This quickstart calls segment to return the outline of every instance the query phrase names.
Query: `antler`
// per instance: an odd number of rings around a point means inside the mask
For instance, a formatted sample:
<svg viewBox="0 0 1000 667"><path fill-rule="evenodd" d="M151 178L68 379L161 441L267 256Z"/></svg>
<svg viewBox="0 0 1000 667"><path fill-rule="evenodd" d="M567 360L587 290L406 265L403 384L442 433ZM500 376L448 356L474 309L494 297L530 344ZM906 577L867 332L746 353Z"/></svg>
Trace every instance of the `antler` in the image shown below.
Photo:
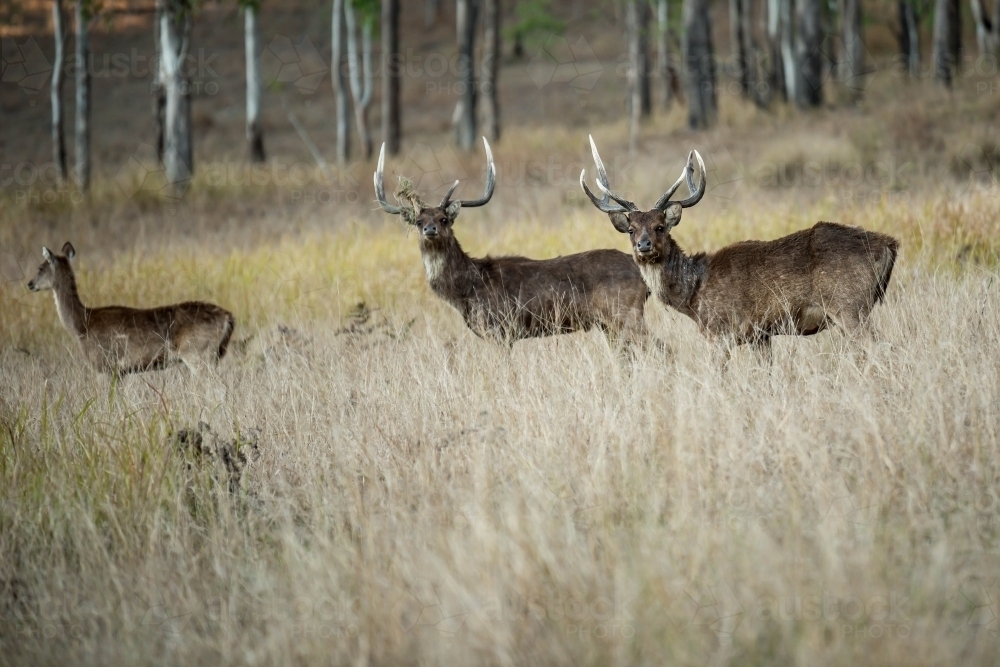
<svg viewBox="0 0 1000 667"><path fill-rule="evenodd" d="M487 140L483 137L487 160L487 171L486 182L483 195L480 199L474 200L458 200L461 207L466 208L483 206L489 202L492 196L495 185L495 166L491 150ZM449 205L451 196L458 185L460 181L455 181L440 204L441 208Z"/></svg>
<svg viewBox="0 0 1000 667"><path fill-rule="evenodd" d="M388 213L397 215L402 213L402 208L397 206L390 205L386 199L383 180L384 163L385 153L385 143L383 143L381 148L376 170L374 174L374 184L377 201L382 210Z"/></svg>
<svg viewBox="0 0 1000 667"><path fill-rule="evenodd" d="M584 189L598 208L605 212L614 212L637 211L638 209L634 203L620 196L610 189L610 184L606 170L591 134L589 136L593 157L598 173L598 178L597 182L598 186L604 194L600 204L595 199L584 184ZM609 209L607 201L609 197L615 201L622 208L618 209ZM582 180L583 174L580 175Z"/></svg>
<svg viewBox="0 0 1000 667"><path fill-rule="evenodd" d="M691 194L689 198L679 202L682 208L691 207L698 203L703 197L706 191L707 179L707 172L703 161L699 153L696 150L692 152L698 163L701 177L696 190L693 177L693 166L691 163L691 158L689 155L689 163L686 172L687 183Z"/></svg>
<svg viewBox="0 0 1000 667"><path fill-rule="evenodd" d="M610 213L627 212L627 209L618 204L612 205L608 195L604 194L602 198L598 199L589 188L585 179L586 170L582 169L580 177L580 184L584 192L595 206L601 211L605 213ZM592 136L590 136L591 147L598 173L598 180L606 186L609 186L608 179L604 166L596 149Z"/></svg>
<svg viewBox="0 0 1000 667"><path fill-rule="evenodd" d="M686 179L691 196L683 201L677 202L684 208L690 207L698 203L705 194L707 178L705 165L699 153L695 149L689 153L688 161L679 178L660 198L653 207L663 211L682 182ZM696 186L694 180L694 163L696 159L700 169L700 184Z"/></svg>

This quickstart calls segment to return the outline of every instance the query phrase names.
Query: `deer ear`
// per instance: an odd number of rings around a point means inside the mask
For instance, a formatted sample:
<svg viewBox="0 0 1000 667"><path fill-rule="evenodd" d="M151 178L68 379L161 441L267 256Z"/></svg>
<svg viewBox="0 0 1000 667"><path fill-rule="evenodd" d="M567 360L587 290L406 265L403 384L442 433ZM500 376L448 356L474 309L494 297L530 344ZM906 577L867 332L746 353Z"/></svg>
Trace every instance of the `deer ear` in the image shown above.
<svg viewBox="0 0 1000 667"><path fill-rule="evenodd" d="M609 217L616 230L622 233L627 233L629 228L629 221L627 213L621 212L613 212L609 213Z"/></svg>
<svg viewBox="0 0 1000 667"><path fill-rule="evenodd" d="M42 249L42 254L44 259L49 262L53 262L53 256L51 252L47 247L43 246Z"/></svg>
<svg viewBox="0 0 1000 667"><path fill-rule="evenodd" d="M75 256L75 250L73 246L70 242L66 242L63 247L62 250L63 255L72 260Z"/></svg>
<svg viewBox="0 0 1000 667"><path fill-rule="evenodd" d="M461 201L455 201L448 204L446 210L446 214L449 220L453 222L457 217L460 211L461 205Z"/></svg>
<svg viewBox="0 0 1000 667"><path fill-rule="evenodd" d="M668 229L672 228L678 225L681 220L682 208L678 203L671 202L664 211L664 219Z"/></svg>

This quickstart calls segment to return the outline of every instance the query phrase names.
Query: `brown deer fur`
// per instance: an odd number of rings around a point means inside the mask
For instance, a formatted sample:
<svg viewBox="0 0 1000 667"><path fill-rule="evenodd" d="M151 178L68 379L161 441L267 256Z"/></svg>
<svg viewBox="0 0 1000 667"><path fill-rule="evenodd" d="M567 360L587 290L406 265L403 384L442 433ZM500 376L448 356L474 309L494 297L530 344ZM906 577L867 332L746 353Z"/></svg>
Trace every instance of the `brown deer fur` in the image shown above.
<svg viewBox="0 0 1000 667"><path fill-rule="evenodd" d="M72 244L65 243L60 257L43 248L45 258L35 278L27 284L31 291L53 290L58 316L64 327L76 337L87 360L96 371L116 375L163 368L173 363L182 362L194 372L209 363L214 363L225 354L235 323L233 314L211 303L189 302L149 309L139 309L120 306L89 308L81 303L70 261L75 254Z"/></svg>
<svg viewBox="0 0 1000 667"><path fill-rule="evenodd" d="M898 240L886 235L827 221L772 241L743 241L714 252L687 256L669 233L680 221L683 208L695 205L705 193L705 169L700 157L693 152L682 178L686 178L692 197L682 202L668 201L680 182L680 178L651 211L638 211L632 203L612 193L595 147L593 151L605 197L599 201L580 178L589 197L610 219L617 230L630 236L634 259L650 291L665 304L692 318L706 335L739 344L751 343L767 349L773 335L813 335L835 324L852 333L861 328L873 307L884 298L898 251ZM701 167L701 185L694 185L694 157ZM609 196L618 203L617 207L608 201Z"/></svg>
<svg viewBox="0 0 1000 667"><path fill-rule="evenodd" d="M478 335L509 343L522 339L599 328L608 338L613 347L644 343L647 335L643 317L648 291L636 266L626 253L611 249L596 250L545 260L537 260L514 256L473 258L463 251L453 232L454 223L462 207L481 206L490 200L493 188L493 160L486 143L488 160L486 194L477 201L450 201L451 190L438 207L426 205L415 196L404 197L411 205L393 206L386 202L382 182L384 146L375 175L377 200L386 212L399 214L419 231L421 253L428 282L433 292L456 309L470 329Z"/></svg>

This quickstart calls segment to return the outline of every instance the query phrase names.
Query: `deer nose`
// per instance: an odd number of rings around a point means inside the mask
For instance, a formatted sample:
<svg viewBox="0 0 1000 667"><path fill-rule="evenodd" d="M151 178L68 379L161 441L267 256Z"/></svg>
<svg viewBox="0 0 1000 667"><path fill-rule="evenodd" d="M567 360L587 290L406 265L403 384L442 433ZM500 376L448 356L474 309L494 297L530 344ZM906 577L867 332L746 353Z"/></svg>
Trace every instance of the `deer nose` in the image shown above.
<svg viewBox="0 0 1000 667"><path fill-rule="evenodd" d="M430 237L434 237L438 235L438 229L435 224L432 224L425 226L423 232L424 236Z"/></svg>
<svg viewBox="0 0 1000 667"><path fill-rule="evenodd" d="M644 254L648 253L652 251L652 242L648 239L641 239L637 242L635 247L637 252L640 254Z"/></svg>

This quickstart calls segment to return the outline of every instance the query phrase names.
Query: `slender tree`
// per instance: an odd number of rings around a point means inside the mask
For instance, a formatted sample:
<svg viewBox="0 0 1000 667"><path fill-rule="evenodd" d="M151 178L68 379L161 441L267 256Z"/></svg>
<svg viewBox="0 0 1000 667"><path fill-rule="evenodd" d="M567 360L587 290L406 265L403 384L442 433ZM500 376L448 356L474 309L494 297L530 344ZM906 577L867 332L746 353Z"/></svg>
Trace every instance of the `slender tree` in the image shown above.
<svg viewBox="0 0 1000 667"><path fill-rule="evenodd" d="M424 25L425 29L429 29L433 27L437 17L438 8L440 0L425 0L425 14Z"/></svg>
<svg viewBox="0 0 1000 667"><path fill-rule="evenodd" d="M684 0L683 9L684 35L682 48L686 71L689 123L692 130L706 128L714 123L717 116L716 72L711 32L711 24L708 9L708 0Z"/></svg>
<svg viewBox="0 0 1000 667"><path fill-rule="evenodd" d="M640 35L643 31L642 12L641 7L645 5L645 0L628 0L625 7L626 35L628 54L627 85L627 107L629 115L629 125L630 129L629 152L633 155L637 147L640 125L644 110L643 85L646 79L643 64L643 41Z"/></svg>
<svg viewBox="0 0 1000 667"><path fill-rule="evenodd" d="M476 116L477 94L474 61L476 28L479 6L478 0L458 0L458 64L459 84L461 96L455 114L456 141L459 147L471 151L476 143Z"/></svg>
<svg viewBox="0 0 1000 667"><path fill-rule="evenodd" d="M782 21L782 0L767 0L767 22L766 27L767 35L769 67L766 74L768 87L768 99L779 94L785 99L789 99L785 83L784 58L782 48L784 33L789 30Z"/></svg>
<svg viewBox="0 0 1000 667"><path fill-rule="evenodd" d="M822 0L797 0L795 8L797 16L796 45L796 62L798 73L795 101L800 108L819 107L822 103L823 59L821 49L823 39L822 18Z"/></svg>
<svg viewBox="0 0 1000 667"><path fill-rule="evenodd" d="M259 163L265 161L265 154L263 142L263 131L261 121L261 83L258 68L257 20L260 0L242 0L244 12L246 79L246 136L248 144L248 154L250 162Z"/></svg>
<svg viewBox="0 0 1000 667"><path fill-rule="evenodd" d="M919 75L920 58L919 25L920 17L915 0L898 0L899 20L900 24L898 36L902 56L905 63L908 75L913 78Z"/></svg>
<svg viewBox="0 0 1000 667"><path fill-rule="evenodd" d="M840 0L841 36L842 41L838 75L851 101L856 102L861 99L864 90L863 81L865 74L864 50L862 30L862 15L861 0Z"/></svg>
<svg viewBox="0 0 1000 667"><path fill-rule="evenodd" d="M91 17L91 3L87 0L76 0L75 11L76 36L75 53L76 64L75 71L76 97L75 122L75 176L78 187L85 192L89 189L91 172L90 151L90 79L88 63L89 59L89 24Z"/></svg>
<svg viewBox="0 0 1000 667"><path fill-rule="evenodd" d="M163 74L162 59L161 30L162 18L165 11L166 0L156 0L153 31L154 54L151 64L151 91L154 120L155 147L158 160L162 165L164 158L164 134L166 97Z"/></svg>
<svg viewBox="0 0 1000 667"><path fill-rule="evenodd" d="M500 37L502 13L500 0L484 0L484 40L482 60L483 80L482 86L483 96L483 119L484 131L488 138L494 141L498 140L500 136L500 116L498 92L498 80L500 56Z"/></svg>
<svg viewBox="0 0 1000 667"><path fill-rule="evenodd" d="M779 4L779 13L781 26L780 44L781 60L783 67L783 75L786 99L790 101L798 101L799 78L797 71L797 60L794 45L795 41L793 15L793 5L792 0L776 0Z"/></svg>
<svg viewBox="0 0 1000 667"><path fill-rule="evenodd" d="M669 48L669 17L667 0L657 0L657 71L662 81L662 87L661 102L665 110L669 110L672 100L672 77Z"/></svg>
<svg viewBox="0 0 1000 667"><path fill-rule="evenodd" d="M344 73L344 28L345 0L333 0L332 25L332 34L331 77L335 94L337 150L337 163L343 168L350 156L350 128L348 115L347 84Z"/></svg>
<svg viewBox="0 0 1000 667"><path fill-rule="evenodd" d="M160 20L161 65L166 98L164 122L164 165L167 179L178 193L186 189L194 170L192 149L190 85L184 66L189 50L192 15L191 0L166 0Z"/></svg>
<svg viewBox="0 0 1000 667"><path fill-rule="evenodd" d="M958 69L961 43L960 6L959 0L935 0L934 26L933 33L933 53L935 80L940 84L950 88Z"/></svg>
<svg viewBox="0 0 1000 667"><path fill-rule="evenodd" d="M1000 5L995 0L993 4L994 12L992 17L988 15L982 0L970 0L970 7L972 12L974 24L976 28L977 47L981 58L992 58L996 56L997 47L1000 40L1000 26L997 22L997 12Z"/></svg>
<svg viewBox="0 0 1000 667"><path fill-rule="evenodd" d="M372 155L372 142L368 126L368 113L372 92L372 74L371 69L372 35L375 16L367 11L368 7L363 5L358 13L354 3L361 4L356 0L348 0L344 7L347 38L347 50L350 87L354 104L356 125L363 159L367 160ZM360 52L357 38L358 26L357 13L361 14L361 39Z"/></svg>
<svg viewBox="0 0 1000 667"><path fill-rule="evenodd" d="M62 99L65 39L62 0L53 0L52 10L53 16L53 35L55 46L50 94L51 106L51 125L53 160L57 167L60 181L64 183L67 179L67 167L65 141L62 108Z"/></svg>
<svg viewBox="0 0 1000 667"><path fill-rule="evenodd" d="M381 7L382 71L382 133L389 155L397 155L400 149L401 131L400 87L402 71L401 55L399 51L399 0L382 0Z"/></svg>
<svg viewBox="0 0 1000 667"><path fill-rule="evenodd" d="M749 98L752 92L750 84L750 60L746 48L745 32L748 27L749 0L729 0L730 36L730 48L733 60L733 69L743 98Z"/></svg>

